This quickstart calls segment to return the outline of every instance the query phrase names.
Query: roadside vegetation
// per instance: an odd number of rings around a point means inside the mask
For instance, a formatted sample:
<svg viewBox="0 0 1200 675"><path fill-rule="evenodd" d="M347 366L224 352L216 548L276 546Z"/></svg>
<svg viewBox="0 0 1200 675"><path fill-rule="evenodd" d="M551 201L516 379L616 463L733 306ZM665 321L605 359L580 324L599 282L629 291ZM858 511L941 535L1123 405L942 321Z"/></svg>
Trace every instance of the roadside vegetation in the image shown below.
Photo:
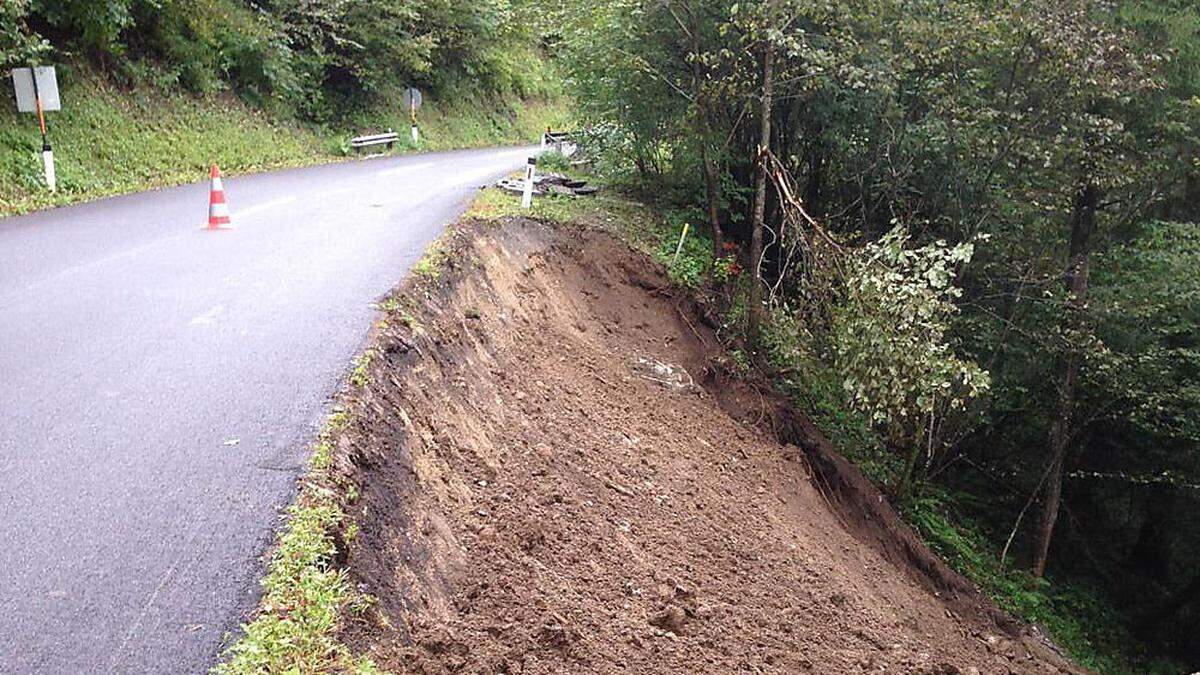
<svg viewBox="0 0 1200 675"><path fill-rule="evenodd" d="M419 116L422 151L535 142L546 126L562 127L568 114L559 79L530 26L527 4L410 6L393 2L327 3L298 0L210 0L200 3L105 0L98 2L52 2L15 0L0 5L0 69L43 62L57 64L63 110L46 115L58 166L59 193L46 191L40 163L41 142L35 115L17 113L11 97L0 108L0 216L87 199L200 179L215 161L229 174L332 161L352 155L347 141L354 135L392 130L400 132L399 152L412 150L408 112L400 107L400 91L414 85L425 93Z"/></svg>
<svg viewBox="0 0 1200 675"><path fill-rule="evenodd" d="M331 415L310 459L310 466L297 501L289 508L285 525L270 559L266 577L262 580L263 594L256 616L223 656L223 660L213 670L214 675L246 675L264 673L378 672L369 659L355 656L339 639L345 613L362 613L371 605L371 598L352 589L345 570L333 563L337 552L336 533L352 536L353 524L345 522L344 502L353 502L353 495L340 484L332 464L333 443L348 418L344 411ZM364 386L356 369L352 382L356 387Z"/></svg>
<svg viewBox="0 0 1200 675"><path fill-rule="evenodd" d="M737 366L767 372L888 495L932 547L1015 615L1040 625L1083 665L1105 672L1179 672L1199 665L1200 585L1193 562L1200 549L1200 528L1191 516L1200 504L1200 388L1200 293L1195 274L1200 172L1194 139L1200 124L1200 16L1191 2L936 1L729 2L632 0L596 6L566 3L556 38L587 133L595 172L656 204L675 233L657 243L677 278L709 295L722 311ZM695 233L674 256L684 221Z"/></svg>

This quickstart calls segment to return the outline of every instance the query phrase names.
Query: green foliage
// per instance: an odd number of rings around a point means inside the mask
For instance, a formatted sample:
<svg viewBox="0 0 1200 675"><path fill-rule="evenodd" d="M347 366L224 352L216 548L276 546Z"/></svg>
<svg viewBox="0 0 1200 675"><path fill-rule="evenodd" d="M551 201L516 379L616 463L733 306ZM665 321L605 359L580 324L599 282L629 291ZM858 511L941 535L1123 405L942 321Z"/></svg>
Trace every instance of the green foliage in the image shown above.
<svg viewBox="0 0 1200 675"><path fill-rule="evenodd" d="M31 14L42 19L54 29L73 36L74 42L81 48L94 53L115 56L124 52L125 47L121 40L122 33L133 25L133 0L33 0L27 9Z"/></svg>
<svg viewBox="0 0 1200 675"><path fill-rule="evenodd" d="M833 310L832 339L835 362L851 405L864 413L873 424L881 428L894 446L912 448L910 464L903 479L905 484L933 462L945 441L940 435L948 416L963 414L970 402L985 394L990 386L988 373L972 362L957 356L949 339L951 318L959 311L954 303L962 291L953 284L957 269L971 261L973 244L950 246L941 241L918 248L908 247L908 234L899 227L852 255L846 277L844 294ZM915 459L919 451L925 459L919 467Z"/></svg>
<svg viewBox="0 0 1200 675"><path fill-rule="evenodd" d="M1159 440L1157 444L1200 444L1200 418L1194 412L1200 408L1200 277L1195 273L1200 267L1200 231L1195 224L1148 223L1133 239L1109 250L1098 260L1092 308L1097 316L1099 347L1085 372L1085 384L1092 399L1109 407L1105 423L1125 426L1121 434ZM1194 480L1200 477L1200 457L1177 451L1161 453L1162 446L1146 448L1157 455L1151 462L1139 457L1137 469L1166 468L1185 472Z"/></svg>
<svg viewBox="0 0 1200 675"><path fill-rule="evenodd" d="M688 233L680 249L680 236L689 216L696 217L695 213L668 214L667 220L668 226L662 233L659 244L654 253L654 258L666 266L670 277L673 281L689 288L698 289L708 283L715 270L712 242L710 238L698 231L694 226L688 225Z"/></svg>
<svg viewBox="0 0 1200 675"><path fill-rule="evenodd" d="M1189 586L1200 547L1200 528L1181 514L1198 501L1180 486L1197 482L1197 316L1194 225L1141 225L1153 220L1200 221L1200 8L1185 0L835 0L731 3L717 0L620 1L611 3L568 3L560 13L563 60L586 123L593 165L612 180L630 182L679 209L708 206L707 163L717 172L718 193L712 202L727 238L745 246L755 180L763 64L768 49L774 53L775 95L770 149L784 177L767 192L764 268L773 314L750 361L766 358L789 390L874 477L919 474L934 453L937 481L961 490L979 490L980 476L1006 476L1018 498L986 492L986 516L1006 528L1029 495L1042 488L1050 422L1069 418L1069 447L1060 538L1069 540L1051 556L1060 589L1092 584L1098 598L1126 613L1122 618L1077 604L1092 620L1048 626L1070 642L1105 633L1105 624L1152 611ZM895 273L872 276L853 253L845 276L828 273L842 262L817 244L829 233L828 249L855 247L886 258L884 242L897 224L911 233L912 250L953 251L985 234L989 243L969 261L943 260L934 281L951 272L961 297L930 287L929 268L885 260ZM1195 661L1200 613L1194 600L1173 618L1187 627L1144 638ZM1072 240L1094 274L1092 298L1073 298L1063 284ZM1083 363L1074 400L1060 403L1062 362L1079 353ZM1179 501L1166 534L1150 536L1157 501ZM1088 559L1072 555L1080 542L1110 542ZM1096 225L1084 241L1074 227L1086 214ZM732 299L731 328L745 315L741 299ZM1020 554L1032 528L1026 523L1014 545ZM961 412L988 384L989 396ZM896 456L907 454L911 467L896 467ZM926 308L914 321L903 307ZM674 248L659 238L659 256ZM1122 650L1137 651L1126 633ZM815 219L798 218L798 203Z"/></svg>
<svg viewBox="0 0 1200 675"><path fill-rule="evenodd" d="M571 168L569 159L561 153L552 150L540 154L537 158L537 167L539 171L544 172L564 173L569 172Z"/></svg>
<svg viewBox="0 0 1200 675"><path fill-rule="evenodd" d="M29 29L26 19L29 10L30 0L4 0L0 5L0 68L40 62L41 56L49 51L49 43Z"/></svg>
<svg viewBox="0 0 1200 675"><path fill-rule="evenodd" d="M349 153L342 146L357 129L313 126L253 108L224 93L198 97L167 87L138 86L130 90L113 87L109 80L79 65L69 64L58 70L64 109L48 115L58 169L59 191L52 195L45 190L40 166L40 138L34 118L0 106L0 217L35 208L197 180L205 175L213 161L230 174L333 161ZM534 141L547 123L560 123L565 113L561 102L532 102L525 106L513 97L488 100L470 98L451 103L430 97L423 108L422 151ZM357 112L353 124L362 129L403 128L404 115L394 107L382 106Z"/></svg>
<svg viewBox="0 0 1200 675"><path fill-rule="evenodd" d="M387 100L394 104L400 88L414 84L446 97L464 90L542 99L558 92L553 76L548 75L527 17L535 8L528 0L414 2L403 0L6 0L0 13L0 61L16 63L47 55L47 42L29 26L40 26L61 56L79 53L125 76L131 83L178 84L197 94L229 89L254 105L298 114L311 121L328 122L349 110Z"/></svg>

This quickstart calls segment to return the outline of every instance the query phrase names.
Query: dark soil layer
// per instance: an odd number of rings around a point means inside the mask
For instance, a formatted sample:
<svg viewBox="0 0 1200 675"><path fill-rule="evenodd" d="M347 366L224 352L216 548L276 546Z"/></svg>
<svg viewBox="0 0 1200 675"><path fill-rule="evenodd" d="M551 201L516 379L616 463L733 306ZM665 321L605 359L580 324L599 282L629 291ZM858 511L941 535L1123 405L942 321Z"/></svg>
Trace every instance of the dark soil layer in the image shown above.
<svg viewBox="0 0 1200 675"><path fill-rule="evenodd" d="M1043 642L1003 616L925 549L863 478L831 450L815 429L757 388L718 375L719 345L692 302L671 287L655 265L608 235L514 220L465 226L448 245L455 265L436 280L412 281L397 296L410 299L377 334L369 384L355 395L354 420L341 439L340 461L357 494L351 511L360 531L344 545L344 561L359 588L379 598L375 608L345 630L348 642L393 672L624 673L839 672L1074 672Z"/></svg>

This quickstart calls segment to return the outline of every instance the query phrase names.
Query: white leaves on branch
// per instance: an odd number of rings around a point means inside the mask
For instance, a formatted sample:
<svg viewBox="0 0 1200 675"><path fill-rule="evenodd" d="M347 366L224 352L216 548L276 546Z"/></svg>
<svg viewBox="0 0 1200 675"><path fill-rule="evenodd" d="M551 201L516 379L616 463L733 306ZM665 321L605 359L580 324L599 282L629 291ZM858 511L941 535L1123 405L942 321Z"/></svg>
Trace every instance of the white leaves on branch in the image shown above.
<svg viewBox="0 0 1200 675"><path fill-rule="evenodd" d="M987 393L990 385L989 374L975 363L956 354L950 342L949 331L961 290L954 284L958 268L970 261L975 251L972 242L951 246L942 240L919 248L910 248L906 229L899 227L851 255L847 271L845 296L833 311L833 346L844 389L854 405L897 442L918 442L930 427L928 420L965 409L969 402Z"/></svg>

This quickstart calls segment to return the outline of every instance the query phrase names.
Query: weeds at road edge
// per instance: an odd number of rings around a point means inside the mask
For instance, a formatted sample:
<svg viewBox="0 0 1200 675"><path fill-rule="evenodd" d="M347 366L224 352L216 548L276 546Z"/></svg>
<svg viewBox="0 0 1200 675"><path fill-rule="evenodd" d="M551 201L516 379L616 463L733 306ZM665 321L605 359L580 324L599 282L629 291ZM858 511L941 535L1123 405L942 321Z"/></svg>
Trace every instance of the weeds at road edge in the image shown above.
<svg viewBox="0 0 1200 675"><path fill-rule="evenodd" d="M445 249L444 238L450 235L450 231L429 245L424 254L415 264L412 269L413 273L426 279L435 280L439 278L448 261L448 255Z"/></svg>
<svg viewBox="0 0 1200 675"><path fill-rule="evenodd" d="M366 657L356 658L339 639L343 610L360 611L373 600L351 589L346 573L333 565L336 548L334 533L344 523L345 515L334 492L326 485L331 483L331 434L344 426L349 416L343 410L331 415L311 458L310 471L299 498L288 510L288 522L280 537L262 585L264 592L256 618L243 627L244 636L225 652L225 661L212 669L213 675L244 675L266 673L304 673L349 672L371 674L382 672Z"/></svg>

